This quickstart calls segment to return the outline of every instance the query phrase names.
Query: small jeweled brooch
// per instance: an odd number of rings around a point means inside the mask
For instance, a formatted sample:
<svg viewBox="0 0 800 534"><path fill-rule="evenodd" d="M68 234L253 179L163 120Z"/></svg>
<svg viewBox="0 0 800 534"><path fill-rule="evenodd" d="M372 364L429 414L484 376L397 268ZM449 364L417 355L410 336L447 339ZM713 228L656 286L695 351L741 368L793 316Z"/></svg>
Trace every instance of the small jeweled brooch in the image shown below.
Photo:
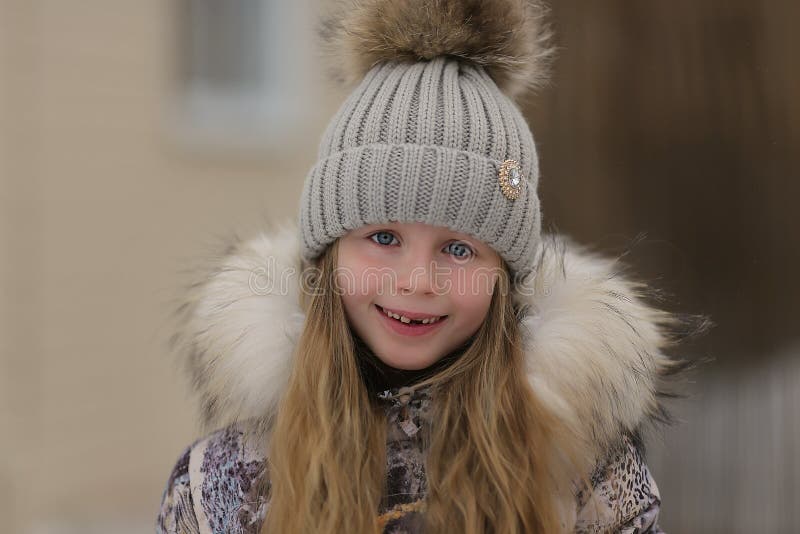
<svg viewBox="0 0 800 534"><path fill-rule="evenodd" d="M521 195L523 184L523 177L518 162L510 159L503 162L499 170L499 180L502 193L511 200L515 200Z"/></svg>

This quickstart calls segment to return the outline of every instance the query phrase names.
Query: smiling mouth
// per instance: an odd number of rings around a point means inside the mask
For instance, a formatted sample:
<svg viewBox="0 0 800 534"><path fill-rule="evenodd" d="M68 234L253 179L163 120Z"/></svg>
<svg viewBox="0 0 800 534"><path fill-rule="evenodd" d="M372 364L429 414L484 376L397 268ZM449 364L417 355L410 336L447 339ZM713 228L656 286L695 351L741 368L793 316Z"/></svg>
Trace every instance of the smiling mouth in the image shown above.
<svg viewBox="0 0 800 534"><path fill-rule="evenodd" d="M428 317L414 319L384 308L376 304L376 308L383 314L401 323L409 325L427 325L434 324L448 317L448 315L437 316L433 315Z"/></svg>

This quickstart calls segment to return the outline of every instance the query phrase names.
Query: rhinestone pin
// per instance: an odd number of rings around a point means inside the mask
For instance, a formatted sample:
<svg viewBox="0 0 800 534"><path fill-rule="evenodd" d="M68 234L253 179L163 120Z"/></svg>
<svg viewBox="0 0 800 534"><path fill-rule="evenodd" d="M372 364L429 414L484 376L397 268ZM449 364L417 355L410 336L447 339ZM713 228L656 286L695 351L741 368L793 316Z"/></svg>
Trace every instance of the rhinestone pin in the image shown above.
<svg viewBox="0 0 800 534"><path fill-rule="evenodd" d="M511 200L516 200L521 195L524 180L517 161L509 159L503 162L499 170L499 181L502 193Z"/></svg>

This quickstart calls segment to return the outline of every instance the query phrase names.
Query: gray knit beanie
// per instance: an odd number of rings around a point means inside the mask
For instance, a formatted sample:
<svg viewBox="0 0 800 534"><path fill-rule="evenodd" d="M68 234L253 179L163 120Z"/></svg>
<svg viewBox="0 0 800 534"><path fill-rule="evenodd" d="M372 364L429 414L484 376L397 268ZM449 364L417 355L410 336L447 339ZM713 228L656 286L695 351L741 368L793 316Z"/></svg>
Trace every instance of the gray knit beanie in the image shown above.
<svg viewBox="0 0 800 534"><path fill-rule="evenodd" d="M540 234L541 216L537 190L539 171L533 136L521 112L510 97L542 81L543 64L551 52L545 45L547 34L540 22L543 10L538 3L520 0L462 1L415 1L361 0L323 23L323 36L339 55L337 77L358 83L330 123L320 143L318 159L305 181L300 204L301 253L306 260L316 259L335 239L360 226L388 222L421 222L472 235L495 249L510 267L516 280L532 272Z"/></svg>

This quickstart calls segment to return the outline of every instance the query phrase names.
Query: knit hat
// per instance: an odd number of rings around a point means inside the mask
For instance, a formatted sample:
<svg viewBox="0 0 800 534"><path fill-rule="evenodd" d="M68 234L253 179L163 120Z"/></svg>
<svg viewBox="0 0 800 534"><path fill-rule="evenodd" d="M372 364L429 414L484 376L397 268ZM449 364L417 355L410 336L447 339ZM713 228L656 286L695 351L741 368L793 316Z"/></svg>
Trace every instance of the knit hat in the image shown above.
<svg viewBox="0 0 800 534"><path fill-rule="evenodd" d="M443 227L472 236L490 245L508 263L514 277L521 280L533 270L542 217L537 192L539 168L532 132L512 98L541 83L551 51L545 44L549 35L541 22L545 9L537 2L518 0L457 1L453 0L359 0L337 7L334 15L323 22L321 34L335 55L333 74L339 80L356 85L326 129L319 148L318 159L305 180L300 205L301 252L306 261L316 259L334 240L359 226L389 222L419 222Z"/></svg>

